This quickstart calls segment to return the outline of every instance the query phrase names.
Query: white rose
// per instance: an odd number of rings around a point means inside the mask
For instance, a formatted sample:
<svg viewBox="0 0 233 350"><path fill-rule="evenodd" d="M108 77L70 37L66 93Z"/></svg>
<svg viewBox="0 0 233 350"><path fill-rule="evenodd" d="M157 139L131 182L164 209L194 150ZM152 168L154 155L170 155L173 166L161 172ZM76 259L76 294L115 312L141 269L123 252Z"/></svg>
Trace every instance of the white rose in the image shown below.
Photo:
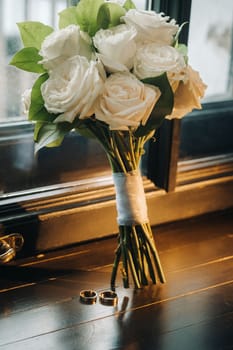
<svg viewBox="0 0 233 350"><path fill-rule="evenodd" d="M160 96L160 90L156 87L146 85L141 82L133 75L129 73L114 73L105 82L103 93L97 98L95 106L95 114L97 119L103 121L109 125L110 129L115 130L128 130L129 128L136 129L140 124L145 125L155 104Z"/></svg>
<svg viewBox="0 0 233 350"><path fill-rule="evenodd" d="M108 72L110 73L130 70L133 66L133 61L136 50L136 44L134 40L136 33L135 28L123 24L117 26L110 29L101 29L97 32L93 38L94 45L98 51L97 55L102 62Z"/></svg>
<svg viewBox="0 0 233 350"><path fill-rule="evenodd" d="M47 69L52 69L58 65L64 62L67 58L78 55L86 57L91 60L92 54L91 43L91 39L88 34L81 31L78 25L70 25L66 27L66 28L52 32L51 34L47 36L43 42L39 53L43 58L40 62Z"/></svg>
<svg viewBox="0 0 233 350"><path fill-rule="evenodd" d="M32 89L26 89L22 95L21 99L22 101L23 113L24 115L28 115L31 102L31 93Z"/></svg>
<svg viewBox="0 0 233 350"><path fill-rule="evenodd" d="M184 117L187 113L191 112L194 108L201 109L200 99L204 96L205 90L207 86L203 82L200 77L199 73L188 66L186 70L186 78L185 82L181 81L174 95L174 107L171 115L165 117L168 119L180 118Z"/></svg>
<svg viewBox="0 0 233 350"><path fill-rule="evenodd" d="M130 9L122 19L127 24L132 25L136 28L137 32L137 39L144 41L149 41L158 43L162 45L170 45L173 41L174 36L177 32L179 27L174 20L169 21L170 18L167 16L165 16L161 13L157 13L153 11L146 11L142 10Z"/></svg>
<svg viewBox="0 0 233 350"><path fill-rule="evenodd" d="M93 61L88 61L85 57L79 56L75 56L68 59L56 68L53 69L48 79L42 84L41 89L42 96L44 100L46 109L51 113L60 114L55 121L60 122L65 121L72 122L78 114L80 118L84 118L93 115L93 105L98 95L102 92L103 82L101 78L95 62Z"/></svg>
<svg viewBox="0 0 233 350"><path fill-rule="evenodd" d="M160 46L154 43L144 44L137 50L134 63L134 74L140 79L151 77L155 77L160 75L165 72L170 73L170 76L168 73L168 78L171 77L171 82L179 77L179 73L186 67L186 64L183 55L174 48L168 45L164 46Z"/></svg>

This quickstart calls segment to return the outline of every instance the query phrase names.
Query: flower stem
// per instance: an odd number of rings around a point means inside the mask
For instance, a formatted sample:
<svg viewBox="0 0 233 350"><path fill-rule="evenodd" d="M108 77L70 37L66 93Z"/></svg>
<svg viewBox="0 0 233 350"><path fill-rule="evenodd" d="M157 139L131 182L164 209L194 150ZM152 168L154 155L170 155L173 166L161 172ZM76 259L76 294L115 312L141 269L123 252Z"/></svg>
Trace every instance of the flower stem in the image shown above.
<svg viewBox="0 0 233 350"><path fill-rule="evenodd" d="M121 170L120 172L128 173L127 172L126 161L123 161L123 158L117 143L116 134L117 133L111 132L111 139L110 137L111 145L112 147L118 163Z"/></svg>
<svg viewBox="0 0 233 350"><path fill-rule="evenodd" d="M117 271L119 266L121 255L121 245L119 244L115 252L115 259L113 265L111 277L111 290L115 291L115 282L117 274Z"/></svg>
<svg viewBox="0 0 233 350"><path fill-rule="evenodd" d="M132 245L134 248L135 256L136 254L138 262L140 274L140 280L142 285L148 285L148 282L145 271L144 257L142 244L139 234L138 236L137 228L139 227L135 226L132 226L132 241L133 241Z"/></svg>
<svg viewBox="0 0 233 350"><path fill-rule="evenodd" d="M127 246L126 242L127 232L127 227L125 226L121 226L119 227L120 233L120 240L121 250L122 260L123 266L121 271L122 275L123 283L124 287L127 288L129 287L128 268L128 261Z"/></svg>
<svg viewBox="0 0 233 350"><path fill-rule="evenodd" d="M161 283L165 283L166 281L165 276L163 272L162 266L160 260L154 240L152 240L153 238L151 228L149 223L148 223L144 225L146 225L147 231L149 234L150 235L145 235L146 238L151 250L158 273L159 277Z"/></svg>

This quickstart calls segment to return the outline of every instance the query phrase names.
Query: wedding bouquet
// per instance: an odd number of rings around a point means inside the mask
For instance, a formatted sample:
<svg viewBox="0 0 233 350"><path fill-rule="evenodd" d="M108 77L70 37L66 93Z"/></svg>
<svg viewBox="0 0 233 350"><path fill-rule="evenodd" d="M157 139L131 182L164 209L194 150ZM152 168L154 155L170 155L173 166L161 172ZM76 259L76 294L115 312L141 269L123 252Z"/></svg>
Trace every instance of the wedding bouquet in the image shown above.
<svg viewBox="0 0 233 350"><path fill-rule="evenodd" d="M188 63L187 50L186 46L178 42L181 29L174 20L161 13L138 10L131 0L122 1L88 0L81 0L77 6L69 7L59 14L59 29L55 30L51 27L38 22L24 22L18 24L19 29L24 46L12 59L10 64L24 70L39 74L33 86L23 94L24 107L30 121L35 123L34 136L37 151L44 146L49 147L59 146L67 132L74 130L84 136L97 139L105 150L112 169L115 188L119 227L118 246L116 250L111 279L111 288L114 289L117 271L120 265L124 287L129 287L129 276L132 276L135 287L139 288L151 282L156 283L158 278L163 283L165 280L149 222L143 184L139 168L146 141L151 138L164 119L180 118L195 108L201 108L200 101L204 94L205 86L198 73L192 69Z"/></svg>

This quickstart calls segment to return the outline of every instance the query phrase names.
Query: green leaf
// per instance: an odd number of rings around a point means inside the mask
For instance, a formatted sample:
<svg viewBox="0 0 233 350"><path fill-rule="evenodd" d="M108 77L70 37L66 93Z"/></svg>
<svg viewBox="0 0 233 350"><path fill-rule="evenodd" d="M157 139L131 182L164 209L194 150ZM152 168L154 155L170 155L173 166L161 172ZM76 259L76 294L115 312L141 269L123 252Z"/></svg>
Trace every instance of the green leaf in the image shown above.
<svg viewBox="0 0 233 350"><path fill-rule="evenodd" d="M73 6L66 9L59 13L59 28L61 29L66 27L69 25L73 24L78 25L78 16L77 12L76 7Z"/></svg>
<svg viewBox="0 0 233 350"><path fill-rule="evenodd" d="M36 131L36 135L34 132L34 139L37 144L35 146L35 151L36 153L42 148L51 144L55 146L59 146L61 143L65 135L65 133L61 133L59 128L57 124L53 123L41 123L37 126Z"/></svg>
<svg viewBox="0 0 233 350"><path fill-rule="evenodd" d="M35 123L34 130L34 141L37 142L40 130L44 125L46 123L42 122L39 121Z"/></svg>
<svg viewBox="0 0 233 350"><path fill-rule="evenodd" d="M84 137L90 138L92 139L96 139L96 137L92 131L90 129L86 128L77 128L74 130L76 130L78 134Z"/></svg>
<svg viewBox="0 0 233 350"><path fill-rule="evenodd" d="M174 100L174 95L168 80L166 73L165 73L157 77L143 79L142 81L146 84L157 86L161 90L161 95L158 101L155 105L153 110L145 126L139 126L135 133L136 138L137 137L146 135L153 130L158 129L165 117L167 115L171 114L173 108Z"/></svg>
<svg viewBox="0 0 233 350"><path fill-rule="evenodd" d="M97 22L97 18L100 6L104 3L104 0L80 0L76 8L77 14L77 20L81 30L87 32L90 36L94 36L95 34L100 28Z"/></svg>
<svg viewBox="0 0 233 350"><path fill-rule="evenodd" d="M185 56L187 56L188 52L188 49L186 45L184 44L178 44L176 47L177 50Z"/></svg>
<svg viewBox="0 0 233 350"><path fill-rule="evenodd" d="M95 139L96 137L94 133L92 132L90 128L88 128L88 121L84 119L85 120L78 120L78 122L76 126L75 125L75 130L82 136L89 138Z"/></svg>
<svg viewBox="0 0 233 350"><path fill-rule="evenodd" d="M97 27L100 29L105 29L109 28L110 22L111 22L111 18L110 11L108 7L104 6L106 4L102 4L104 5L100 6L97 16Z"/></svg>
<svg viewBox="0 0 233 350"><path fill-rule="evenodd" d="M34 121L42 121L51 122L58 116L48 112L44 106L44 102L43 98L41 94L41 86L48 78L48 73L41 75L35 82L32 88L31 97L31 102L29 110L29 120Z"/></svg>
<svg viewBox="0 0 233 350"><path fill-rule="evenodd" d="M41 44L44 40L46 36L47 36L53 32L53 28L49 26L42 24L44 23L29 21L25 21L27 22L22 22L17 24L19 29L22 40L25 47L34 47L40 50L41 46Z"/></svg>
<svg viewBox="0 0 233 350"><path fill-rule="evenodd" d="M41 148L46 147L58 147L62 142L65 136L73 127L73 125L69 123L55 123L37 122L34 132L34 139L36 143L35 150L35 152L38 152Z"/></svg>
<svg viewBox="0 0 233 350"><path fill-rule="evenodd" d="M45 70L42 65L37 63L43 58L38 54L38 52L37 48L32 47L26 47L28 48L24 48L15 54L9 64L15 66L20 69L31 72L38 73L43 73L46 71Z"/></svg>
<svg viewBox="0 0 233 350"><path fill-rule="evenodd" d="M184 44L178 44L177 43L176 48L184 57L185 62L187 65L188 61L188 49L186 45Z"/></svg>
<svg viewBox="0 0 233 350"><path fill-rule="evenodd" d="M131 9L136 9L136 7L132 0L126 0L123 6L127 12L128 11Z"/></svg>
<svg viewBox="0 0 233 350"><path fill-rule="evenodd" d="M108 2L110 3L104 3L104 4L100 6L97 18L97 20L99 27L104 29L116 26L120 24L121 22L121 17L125 15L125 9L118 4L116 3L112 3ZM108 26L105 25L108 23Z"/></svg>

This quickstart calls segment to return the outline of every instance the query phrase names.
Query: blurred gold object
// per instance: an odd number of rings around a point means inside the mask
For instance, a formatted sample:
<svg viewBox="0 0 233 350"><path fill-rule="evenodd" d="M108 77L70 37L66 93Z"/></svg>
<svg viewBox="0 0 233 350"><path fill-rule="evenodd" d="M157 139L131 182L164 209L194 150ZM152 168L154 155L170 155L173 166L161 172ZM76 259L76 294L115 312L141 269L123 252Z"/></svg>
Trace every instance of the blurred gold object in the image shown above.
<svg viewBox="0 0 233 350"><path fill-rule="evenodd" d="M22 235L18 233L14 233L3 236L0 236L0 264L4 264L14 259L16 255L16 254L22 247L24 243L24 240Z"/></svg>

